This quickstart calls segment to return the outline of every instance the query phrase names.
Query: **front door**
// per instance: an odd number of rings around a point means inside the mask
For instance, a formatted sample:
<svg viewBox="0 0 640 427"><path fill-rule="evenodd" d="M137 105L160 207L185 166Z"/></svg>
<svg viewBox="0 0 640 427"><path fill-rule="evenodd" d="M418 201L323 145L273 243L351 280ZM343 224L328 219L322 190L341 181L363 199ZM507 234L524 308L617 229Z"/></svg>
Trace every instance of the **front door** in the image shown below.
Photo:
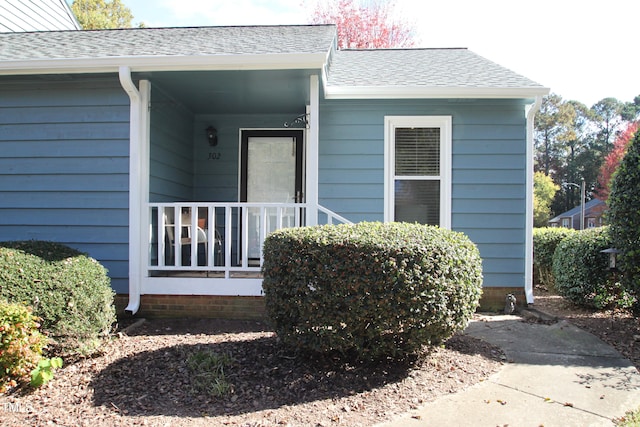
<svg viewBox="0 0 640 427"><path fill-rule="evenodd" d="M303 203L303 130L244 130L241 136L241 174L240 201L254 203ZM263 237L260 232L260 208L249 208L249 233L248 254L250 259L259 259L261 254L261 244ZM273 231L278 226L277 209L268 209L266 213L267 231ZM282 220L282 227L297 226L296 221L295 209L289 207L284 214Z"/></svg>

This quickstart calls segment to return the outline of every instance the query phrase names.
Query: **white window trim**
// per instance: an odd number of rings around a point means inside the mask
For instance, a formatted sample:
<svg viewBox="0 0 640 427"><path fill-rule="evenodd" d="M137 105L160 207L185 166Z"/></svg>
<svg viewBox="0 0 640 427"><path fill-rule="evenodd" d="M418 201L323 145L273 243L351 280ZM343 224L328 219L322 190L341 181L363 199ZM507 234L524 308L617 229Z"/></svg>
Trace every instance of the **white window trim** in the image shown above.
<svg viewBox="0 0 640 427"><path fill-rule="evenodd" d="M394 220L395 198L395 152L394 145L396 128L417 127L440 127L440 169L441 173L440 190L440 227L451 229L451 214L452 140L452 116L385 116L384 123L384 133L385 137L384 146L384 222L390 222Z"/></svg>

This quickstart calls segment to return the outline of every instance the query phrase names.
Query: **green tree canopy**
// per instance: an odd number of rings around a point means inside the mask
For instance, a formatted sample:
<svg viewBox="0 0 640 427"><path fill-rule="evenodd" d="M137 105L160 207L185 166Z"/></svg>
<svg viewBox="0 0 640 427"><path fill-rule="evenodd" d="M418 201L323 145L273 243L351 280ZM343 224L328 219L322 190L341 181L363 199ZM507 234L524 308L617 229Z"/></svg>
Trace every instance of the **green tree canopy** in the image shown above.
<svg viewBox="0 0 640 427"><path fill-rule="evenodd" d="M547 175L540 171L534 173L534 227L543 227L547 226L551 215L550 206L553 199L560 187Z"/></svg>
<svg viewBox="0 0 640 427"><path fill-rule="evenodd" d="M71 8L78 21L84 30L126 28L130 28L132 25L133 16L130 9L119 0L74 0L71 6Z"/></svg>

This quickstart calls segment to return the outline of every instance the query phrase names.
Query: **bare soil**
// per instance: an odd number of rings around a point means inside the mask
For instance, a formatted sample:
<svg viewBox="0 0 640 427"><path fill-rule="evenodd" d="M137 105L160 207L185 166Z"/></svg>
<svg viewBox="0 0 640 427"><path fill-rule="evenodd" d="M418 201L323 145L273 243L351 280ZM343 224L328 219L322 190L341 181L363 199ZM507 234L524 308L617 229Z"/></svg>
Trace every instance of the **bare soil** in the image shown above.
<svg viewBox="0 0 640 427"><path fill-rule="evenodd" d="M388 420L437 397L458 391L483 380L499 369L504 357L499 349L469 336L458 335L449 340L444 348L434 349L416 364L391 363L374 365L348 363L335 359L296 355L282 347L272 332L263 323L207 319L203 320L150 320L128 334L121 334L106 345L101 356L72 363L56 372L55 379L36 391L17 390L0 398L0 426L46 425L67 426L228 426L346 426L371 425ZM233 361L224 372L231 389L223 398L196 392L185 360L199 349L230 355Z"/></svg>

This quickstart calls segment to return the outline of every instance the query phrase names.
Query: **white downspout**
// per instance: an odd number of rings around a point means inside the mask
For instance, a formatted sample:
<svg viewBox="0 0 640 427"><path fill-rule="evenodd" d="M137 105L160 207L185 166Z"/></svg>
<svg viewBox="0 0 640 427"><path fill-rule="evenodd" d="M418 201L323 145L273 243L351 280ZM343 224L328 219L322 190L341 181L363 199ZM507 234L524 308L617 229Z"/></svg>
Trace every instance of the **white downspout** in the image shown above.
<svg viewBox="0 0 640 427"><path fill-rule="evenodd" d="M526 233L525 240L525 291L527 304L534 304L533 285L533 218L534 164L534 118L540 107L542 102L542 96L537 96L533 104L525 106L526 116L526 193L525 226Z"/></svg>
<svg viewBox="0 0 640 427"><path fill-rule="evenodd" d="M140 90L137 89L131 78L131 69L127 66L120 66L119 71L120 83L130 99L129 187L129 302L125 311L135 314L140 306L141 284L143 276L143 267L142 260L146 259L143 251L145 247L142 243L149 233L144 220L148 215L146 208L148 200L148 172L148 128L147 124L148 116L146 108L148 104L150 91L149 82L145 80L140 80Z"/></svg>
<svg viewBox="0 0 640 427"><path fill-rule="evenodd" d="M310 104L307 112L309 115L309 127L307 136L306 159L306 192L305 199L307 204L306 217L306 225L317 225L318 221L318 208L319 164L319 79L317 75L310 75Z"/></svg>

